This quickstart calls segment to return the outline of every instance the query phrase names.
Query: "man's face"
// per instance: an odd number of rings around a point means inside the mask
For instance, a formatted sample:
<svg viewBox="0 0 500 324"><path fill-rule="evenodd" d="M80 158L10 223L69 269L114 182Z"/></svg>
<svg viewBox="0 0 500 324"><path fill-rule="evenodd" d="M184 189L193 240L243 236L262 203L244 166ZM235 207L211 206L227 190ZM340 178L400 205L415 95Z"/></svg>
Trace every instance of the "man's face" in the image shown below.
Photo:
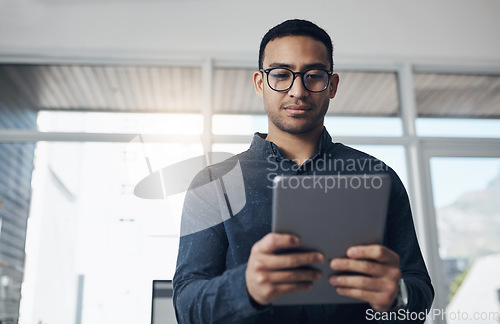
<svg viewBox="0 0 500 324"><path fill-rule="evenodd" d="M267 83L267 75L260 72L254 72L254 83L257 94L264 98L264 105L269 121L269 131L280 131L292 134L305 134L323 127L323 121L329 105L329 100L335 96L339 79L337 74L331 75L329 86L322 92L310 92L304 87L301 76L297 76L291 88L287 91L279 92L272 90ZM303 72L312 68L330 70L329 58L324 44L308 36L288 36L270 41L265 48L263 63L263 69L278 67L284 67L296 72Z"/></svg>

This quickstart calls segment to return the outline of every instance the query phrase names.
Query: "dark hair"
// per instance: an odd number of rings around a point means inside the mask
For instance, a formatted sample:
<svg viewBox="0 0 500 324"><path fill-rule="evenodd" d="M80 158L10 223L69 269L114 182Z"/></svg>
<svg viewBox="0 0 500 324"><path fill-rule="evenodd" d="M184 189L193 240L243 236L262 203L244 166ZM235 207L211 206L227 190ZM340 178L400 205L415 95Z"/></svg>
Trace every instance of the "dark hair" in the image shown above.
<svg viewBox="0 0 500 324"><path fill-rule="evenodd" d="M323 43L326 47L330 62L330 69L333 70L333 47L331 38L326 32L326 31L310 21L298 19L294 19L285 21L270 29L263 37L260 45L259 54L259 69L263 69L263 61L265 48L269 42L275 39L290 36L308 36Z"/></svg>

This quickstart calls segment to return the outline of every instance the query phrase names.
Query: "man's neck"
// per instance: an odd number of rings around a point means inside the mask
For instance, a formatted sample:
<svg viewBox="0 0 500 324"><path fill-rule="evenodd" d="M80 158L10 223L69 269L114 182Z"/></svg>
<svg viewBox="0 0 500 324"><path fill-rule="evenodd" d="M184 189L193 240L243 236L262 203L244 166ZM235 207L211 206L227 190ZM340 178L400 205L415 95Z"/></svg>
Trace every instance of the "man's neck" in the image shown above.
<svg viewBox="0 0 500 324"><path fill-rule="evenodd" d="M323 131L323 126L314 129L307 133L301 134L292 134L279 130L269 129L269 133L266 138L266 140L272 142L277 145L282 155L287 159L293 160L299 165L301 165L314 154L317 152L318 144L321 135Z"/></svg>

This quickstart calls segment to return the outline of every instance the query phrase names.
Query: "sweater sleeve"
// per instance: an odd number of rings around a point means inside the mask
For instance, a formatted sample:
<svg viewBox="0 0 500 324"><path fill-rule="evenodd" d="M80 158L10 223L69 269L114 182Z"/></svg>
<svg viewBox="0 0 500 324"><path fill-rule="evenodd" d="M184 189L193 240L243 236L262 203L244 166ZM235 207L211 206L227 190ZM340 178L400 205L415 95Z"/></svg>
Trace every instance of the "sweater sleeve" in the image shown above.
<svg viewBox="0 0 500 324"><path fill-rule="evenodd" d="M397 176L392 169L389 172L392 178L392 185L390 202L387 221L386 244L389 248L398 254L400 258L400 268L408 293L408 303L406 309L407 311L422 314L428 312L431 306L434 296L434 292L428 272L420 250L416 235L408 196L405 189L398 176Z"/></svg>
<svg viewBox="0 0 500 324"><path fill-rule="evenodd" d="M247 291L245 277L246 263L226 270L226 256L228 248L228 241L224 226L224 197L219 194L216 181L200 181L200 177L207 176L211 174L201 174L195 180L186 195L183 210L177 265L173 281L174 289L174 304L178 323L241 323L250 322L264 310L256 308L251 302Z"/></svg>

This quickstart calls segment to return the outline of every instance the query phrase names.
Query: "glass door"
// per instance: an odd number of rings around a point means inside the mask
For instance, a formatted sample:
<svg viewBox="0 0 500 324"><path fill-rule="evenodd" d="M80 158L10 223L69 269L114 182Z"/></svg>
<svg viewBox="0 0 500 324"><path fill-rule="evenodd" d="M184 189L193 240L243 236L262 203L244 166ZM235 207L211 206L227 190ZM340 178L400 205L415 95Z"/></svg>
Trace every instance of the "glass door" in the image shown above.
<svg viewBox="0 0 500 324"><path fill-rule="evenodd" d="M438 311L445 316L439 316L438 322L457 323L473 322L488 323L499 323L500 301L500 231L500 157L443 157L431 156L429 162L436 228L439 258L441 262L440 276L441 280L433 282L436 292L436 299L442 301Z"/></svg>

